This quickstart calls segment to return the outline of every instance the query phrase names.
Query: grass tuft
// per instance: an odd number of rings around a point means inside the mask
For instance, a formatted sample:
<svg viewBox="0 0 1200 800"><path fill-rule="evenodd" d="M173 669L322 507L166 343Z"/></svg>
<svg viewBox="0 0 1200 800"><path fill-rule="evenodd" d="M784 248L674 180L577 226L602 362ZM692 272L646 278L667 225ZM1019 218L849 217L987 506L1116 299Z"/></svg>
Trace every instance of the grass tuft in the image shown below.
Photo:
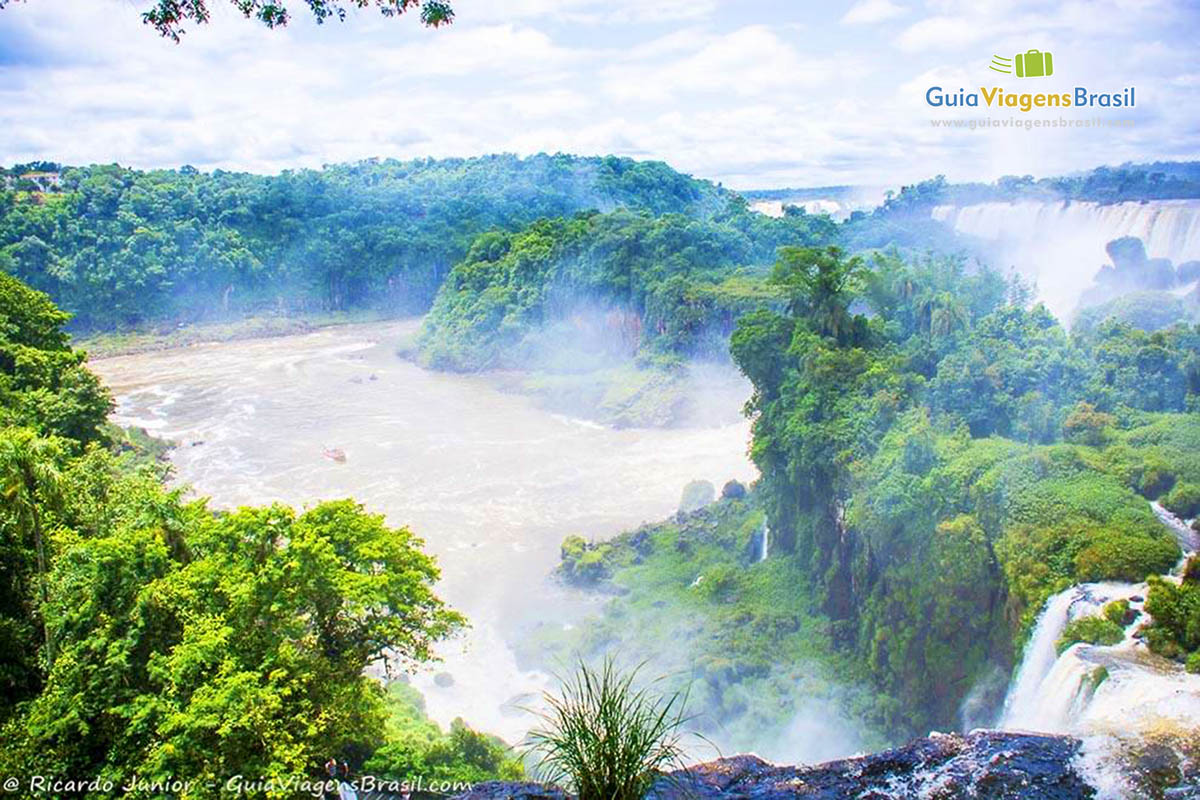
<svg viewBox="0 0 1200 800"><path fill-rule="evenodd" d="M580 800L641 800L657 777L668 768L682 768L681 727L686 721L683 715L686 697L678 692L659 697L633 685L638 669L622 673L609 657L594 669L581 661L573 675L564 681L560 695L545 695L548 709L540 714L544 725L529 734L530 748L538 756L542 778L570 788Z"/></svg>

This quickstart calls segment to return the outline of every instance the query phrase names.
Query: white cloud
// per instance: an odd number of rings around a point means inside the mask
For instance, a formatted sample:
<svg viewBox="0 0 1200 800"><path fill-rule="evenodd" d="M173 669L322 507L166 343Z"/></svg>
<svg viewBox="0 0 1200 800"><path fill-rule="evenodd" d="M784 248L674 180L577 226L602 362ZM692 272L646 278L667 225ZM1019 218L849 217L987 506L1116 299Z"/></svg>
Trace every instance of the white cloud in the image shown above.
<svg viewBox="0 0 1200 800"><path fill-rule="evenodd" d="M887 0L861 0L848 10L841 20L844 24L871 24L880 22L900 16L906 13L906 9Z"/></svg>
<svg viewBox="0 0 1200 800"><path fill-rule="evenodd" d="M624 59L602 70L604 92L617 100L659 103L690 94L733 96L760 96L775 93L788 93L827 82L848 69L848 65L829 58L819 59L803 56L797 44L785 40L767 26L753 25L720 35L697 40L690 52L677 53L674 59L649 64L637 57ZM652 43L646 46L646 52L655 52Z"/></svg>
<svg viewBox="0 0 1200 800"><path fill-rule="evenodd" d="M941 51L961 49L974 43L984 37L986 33L979 25L963 17L935 16L920 21L910 26L901 33L897 41L900 48L910 52L915 52L933 49Z"/></svg>
<svg viewBox="0 0 1200 800"><path fill-rule="evenodd" d="M822 17L795 4L779 4L771 19L753 25L730 4L669 0L656 4L619 0L454 0L459 19L449 29L426 31L413 20L387 20L367 11L318 27L298 13L289 29L272 32L242 18L223 0L214 5L214 23L190 30L181 46L160 40L138 20L138 0L42 0L7 5L0 20L0 164L43 158L71 163L120 162L140 166L193 165L268 172L367 157L466 156L499 151L607 153L666 160L679 169L740 187L836 183L899 184L942 172L959 179L989 179L999 174L1074 170L1109 163L1196 154L1200 109L1194 48L1200 17L1191 0L911 1L895 35L888 26L839 25L837 10ZM1138 85L1138 128L1129 132L1023 136L1007 133L932 130L923 94L930 84L954 90L991 78L985 67L992 52L1011 54L1032 47L1052 50L1063 80L1089 85Z"/></svg>
<svg viewBox="0 0 1200 800"><path fill-rule="evenodd" d="M709 17L717 10L717 0L657 0L653 3L642 0L509 0L499 3L482 0L458 0L454 6L459 19L468 19L476 21L489 21L520 19L561 23L614 25L645 24L701 20Z"/></svg>

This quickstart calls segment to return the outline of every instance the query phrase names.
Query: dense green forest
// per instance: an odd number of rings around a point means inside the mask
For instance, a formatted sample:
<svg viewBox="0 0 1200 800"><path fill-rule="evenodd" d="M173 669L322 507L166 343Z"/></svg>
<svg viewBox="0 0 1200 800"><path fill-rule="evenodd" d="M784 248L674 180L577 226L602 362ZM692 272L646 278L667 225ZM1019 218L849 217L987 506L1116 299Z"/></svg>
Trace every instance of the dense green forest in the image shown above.
<svg viewBox="0 0 1200 800"><path fill-rule="evenodd" d="M764 308L742 316L732 338L732 356L754 385L752 457L762 472L749 507L737 499L607 543L566 542L563 572L577 582L611 581L622 588L603 616L557 647L601 648L623 639L619 630L653 631L649 637L627 636L628 646L648 653L668 630L701 632L688 642L699 651L695 674L711 685L707 708L718 718L740 718L753 729L787 725L788 682L819 682L834 673L876 692L839 694L835 706L890 740L957 723L962 701L975 687L991 687L994 708L1007 681L989 679L1012 668L1037 612L1050 595L1078 582L1104 580L1139 581L1168 571L1180 557L1179 545L1150 509L1154 499L1185 519L1200 512L1200 424L1195 413L1200 391L1200 327L1179 324L1151 333L1113 319L1071 335L1017 283L954 258L904 259L892 253L864 261L834 249L784 248L768 280L785 298L785 307ZM1158 580L1150 604L1163 610L1148 638L1157 651L1199 667L1195 578L1179 586ZM770 559L760 563L754 556L764 517L770 532ZM667 610L656 602L663 595L678 598Z"/></svg>
<svg viewBox="0 0 1200 800"><path fill-rule="evenodd" d="M571 581L620 589L602 616L573 631L548 634L529 646L656 655L664 638L678 637L697 705L731 742L749 744L804 712L796 698L817 698L865 729L864 747L955 724L965 696L1013 667L1037 611L1050 595L1082 580L1142 580L1169 570L1180 551L1149 505L1154 500L1186 519L1200 512L1200 328L1189 323L1193 309L1126 292L1124 259L1149 264L1129 240L1114 243L1112 272L1096 285L1098 304L1069 333L1020 283L950 252L959 244L921 209L948 196L944 180L921 184L842 224L792 208L778 220L749 212L744 199L651 162L542 156L360 164L272 176L29 165L8 172L0 201L0 529L0 600L2 768L111 777L313 774L333 754L386 777L420 774L466 780L521 772L500 742L458 723L445 732L425 718L419 695L402 683L383 690L362 671L388 650L412 667L465 622L432 593L438 573L416 536L345 500L299 512L280 506L221 513L164 488L154 443L105 423L112 401L64 332L73 311L82 330L306 309L430 310L413 352L429 366L457 370L516 367L605 375L595 392L610 398L614 381L637 384L623 396L663 394L688 358L730 359L751 383L752 456L762 475L756 486L605 543L567 540L561 573ZM1200 574L1194 564L1181 584L1152 580L1146 607L1156 618L1146 637L1155 651L1200 670ZM1087 200L1128 178L1098 171L1063 190ZM631 425L642 419L624 399L613 404ZM1101 620L1073 636L1112 636ZM1191 180L1185 164L1155 184ZM611 375L630 362L651 378ZM756 557L768 529L769 559Z"/></svg>
<svg viewBox="0 0 1200 800"><path fill-rule="evenodd" d="M834 251L785 250L772 277L790 296L788 313L758 311L743 318L731 341L734 358L754 384L752 456L763 473L758 488L780 552L803 563L814 585L813 602L843 629L845 640L868 662L880 685L897 696L924 699L913 711L913 724L944 724L991 663L1010 664L1036 612L1050 594L1077 582L1106 579L1134 581L1166 571L1179 557L1179 547L1146 502L1157 499L1185 517L1193 516L1192 489L1200 480L1200 464L1193 456L1200 430L1192 411L1200 390L1200 328L1180 326L1151 334L1115 321L1085 335L1069 336L1042 306L1029 306L1026 292L987 270L968 272L952 258L906 263L884 256L869 266Z"/></svg>
<svg viewBox="0 0 1200 800"><path fill-rule="evenodd" d="M706 220L675 214L655 216L642 212L584 213L573 218L541 220L515 233L492 232L478 237L464 259L452 269L424 324L420 343L422 359L435 367L465 369L527 364L550 327L555 350L566 347L562 327L574 327L590 352L610 350L612 355L649 354L727 358L728 337L738 317L775 296L764 280L778 247L788 244L830 244L837 238L837 227L827 217L793 213L777 219L750 212L742 198L733 198L721 212Z"/></svg>
<svg viewBox="0 0 1200 800"><path fill-rule="evenodd" d="M0 584L0 773L101 781L94 786L51 790L49 796L112 796L102 782L120 786L136 777L147 783L127 796L161 797L153 782L174 779L195 781L189 797L229 796L223 782L239 774L277 781L320 776L322 764L332 756L398 781L415 774L466 781L521 773L502 743L457 723L446 733L425 719L419 697L401 683L386 693L363 669L387 654L398 671L430 660L430 648L465 623L432 592L439 573L418 537L347 500L321 503L301 513L280 505L221 513L164 486L152 442L107 424L112 398L67 344L65 312L11 276L0 275ZM291 796L279 787L250 796Z"/></svg>
<svg viewBox="0 0 1200 800"><path fill-rule="evenodd" d="M1086 201L1105 204L1121 202L1143 202L1149 200L1190 199L1200 197L1200 162L1185 161L1098 167L1083 174L1036 179L1031 175L1003 177L992 183L951 183L941 176L904 187L896 194L890 193L879 212L885 213L927 213L933 205L963 205L986 202L1041 201Z"/></svg>
<svg viewBox="0 0 1200 800"><path fill-rule="evenodd" d="M140 171L113 165L74 168L42 163L4 169L0 198L0 269L49 294L61 307L75 315L74 326L88 330L214 318L258 312L375 308L398 314L425 311L449 269L465 255L475 235L493 229L515 230L538 219L593 209L631 208L658 214L673 212L705 217L726 207L722 189L680 174L663 164L611 157L535 156L526 159L500 155L470 159L371 161L268 176L192 169Z"/></svg>

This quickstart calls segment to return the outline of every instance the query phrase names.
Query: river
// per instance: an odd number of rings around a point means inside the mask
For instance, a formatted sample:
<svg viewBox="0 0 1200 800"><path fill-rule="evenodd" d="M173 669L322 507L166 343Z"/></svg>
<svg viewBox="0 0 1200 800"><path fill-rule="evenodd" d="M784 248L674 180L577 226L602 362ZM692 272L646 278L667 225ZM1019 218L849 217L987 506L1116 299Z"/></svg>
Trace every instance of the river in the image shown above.
<svg viewBox="0 0 1200 800"><path fill-rule="evenodd" d="M427 371L395 355L395 343L414 334L418 320L327 328L311 334L212 344L96 360L91 365L117 395L116 423L139 426L180 444L172 453L176 479L221 508L281 501L298 506L349 496L420 535L441 566L440 595L469 618L471 630L438 650L445 661L414 676L432 717L444 725L455 717L514 741L528 728L528 717L512 702L548 686L547 676L518 666L508 644L534 624L569 624L588 601L548 579L566 534L601 538L674 512L684 483L699 478L719 484L731 478L751 480L757 475L746 455L750 426L743 420L719 426L653 430L616 430L540 410L528 397L500 391L490 378ZM324 447L344 449L345 464L322 457Z"/></svg>

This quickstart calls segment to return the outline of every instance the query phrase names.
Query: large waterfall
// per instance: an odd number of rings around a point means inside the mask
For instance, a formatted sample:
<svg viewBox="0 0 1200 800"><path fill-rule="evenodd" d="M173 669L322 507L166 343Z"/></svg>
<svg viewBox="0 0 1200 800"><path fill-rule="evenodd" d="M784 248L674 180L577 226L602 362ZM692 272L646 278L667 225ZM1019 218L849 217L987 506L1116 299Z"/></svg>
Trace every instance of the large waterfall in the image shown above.
<svg viewBox="0 0 1200 800"><path fill-rule="evenodd" d="M1012 268L1037 283L1038 295L1059 318L1067 321L1075 309L1080 293L1091 284L1094 274L1108 261L1104 247L1111 240L1130 235L1142 239L1150 258L1166 258L1176 263L1200 259L1200 200L1171 200L1167 201L1127 202L1105 205L1089 202L1001 202L935 207L931 215L957 232L983 241L987 245L992 265L1004 269Z"/></svg>
<svg viewBox="0 0 1200 800"><path fill-rule="evenodd" d="M1075 585L1049 599L1040 615L1006 699L1001 728L1081 736L1090 743L1097 768L1102 773L1117 739L1165 728L1188 730L1200 727L1200 675L1187 674L1182 666L1151 653L1138 634L1148 618L1143 608L1148 584L1109 583ZM1056 644L1068 622L1086 615L1098 615L1106 604L1116 600L1127 600L1131 609L1123 640L1112 646L1075 643L1059 655ZM1154 512L1175 535L1185 555L1179 566L1200 547L1192 528L1155 503ZM1121 776L1109 767L1103 782L1108 782L1106 797L1127 797L1120 787Z"/></svg>

